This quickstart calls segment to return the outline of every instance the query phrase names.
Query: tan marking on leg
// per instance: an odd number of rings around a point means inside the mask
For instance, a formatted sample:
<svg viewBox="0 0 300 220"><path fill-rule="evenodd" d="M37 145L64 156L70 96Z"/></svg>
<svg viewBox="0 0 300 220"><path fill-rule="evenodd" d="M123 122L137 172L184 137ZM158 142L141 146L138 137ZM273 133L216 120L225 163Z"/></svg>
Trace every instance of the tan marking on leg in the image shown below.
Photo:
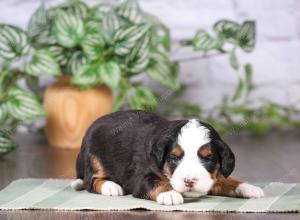
<svg viewBox="0 0 300 220"><path fill-rule="evenodd" d="M100 193L101 193L101 190L102 186L107 179L107 175L104 168L101 163L100 159L97 157L93 155L91 155L91 158L90 158L93 171L93 177L92 175L93 181L93 188L95 192Z"/></svg>
<svg viewBox="0 0 300 220"><path fill-rule="evenodd" d="M166 192L172 190L172 187L169 182L161 181L149 192L148 197L150 199L156 201L157 196L161 193L164 192Z"/></svg>
<svg viewBox="0 0 300 220"><path fill-rule="evenodd" d="M241 182L241 181L234 179L230 177L226 178L223 176L219 175L216 181L211 190L211 194L213 195L224 196L238 196L236 193L236 189L239 185Z"/></svg>

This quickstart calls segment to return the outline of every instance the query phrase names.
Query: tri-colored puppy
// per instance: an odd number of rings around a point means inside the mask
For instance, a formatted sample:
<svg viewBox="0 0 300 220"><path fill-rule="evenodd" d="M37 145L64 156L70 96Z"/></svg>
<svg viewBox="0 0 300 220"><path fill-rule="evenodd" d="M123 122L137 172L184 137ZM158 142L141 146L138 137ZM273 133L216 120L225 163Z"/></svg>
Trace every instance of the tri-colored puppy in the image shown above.
<svg viewBox="0 0 300 220"><path fill-rule="evenodd" d="M170 121L149 112L137 110L115 112L105 116L94 122L87 132L77 159L76 169L78 179L71 184L76 190L85 189L90 192L111 196L119 196L132 193L134 197L156 201L160 204L169 205L178 205L184 202L183 196L194 197L208 194L234 197L257 198L265 196L262 189L229 177L235 166L235 157L230 149L211 126L196 119Z"/></svg>

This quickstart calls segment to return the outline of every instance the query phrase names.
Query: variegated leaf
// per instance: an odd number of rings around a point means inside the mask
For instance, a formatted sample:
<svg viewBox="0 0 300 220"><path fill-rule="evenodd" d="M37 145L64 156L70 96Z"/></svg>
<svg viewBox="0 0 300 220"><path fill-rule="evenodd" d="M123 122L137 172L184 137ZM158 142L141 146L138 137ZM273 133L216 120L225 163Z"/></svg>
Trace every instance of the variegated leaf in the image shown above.
<svg viewBox="0 0 300 220"><path fill-rule="evenodd" d="M5 59L11 59L25 55L29 52L30 46L30 44L27 36L25 32L18 28L13 26L8 25L0 24L0 56L4 58Z"/></svg>
<svg viewBox="0 0 300 220"><path fill-rule="evenodd" d="M232 43L235 43L237 39L237 35L239 31L240 27L241 26L237 23L232 21L226 20L221 20L214 25L214 29L217 35L220 39L228 41Z"/></svg>
<svg viewBox="0 0 300 220"><path fill-rule="evenodd" d="M116 62L110 61L100 65L98 71L98 75L101 82L112 88L117 88L121 79L121 71L119 66Z"/></svg>
<svg viewBox="0 0 300 220"><path fill-rule="evenodd" d="M49 51L52 55L55 60L62 66L67 64L69 55L65 50L63 47L54 45L55 46L49 46L48 51L49 49Z"/></svg>
<svg viewBox="0 0 300 220"><path fill-rule="evenodd" d="M93 19L99 20L101 21L109 11L114 10L114 5L107 2L103 3L101 3L96 5L92 7L91 12L92 13L91 16L95 18Z"/></svg>
<svg viewBox="0 0 300 220"><path fill-rule="evenodd" d="M107 42L111 42L114 35L117 30L121 27L121 23L120 19L117 15L114 10L110 10L103 16L102 25L102 30L103 34L107 41Z"/></svg>
<svg viewBox="0 0 300 220"><path fill-rule="evenodd" d="M15 142L10 138L9 133L10 133L9 131L1 130L0 131L0 157L1 157L9 153L14 150L17 146Z"/></svg>
<svg viewBox="0 0 300 220"><path fill-rule="evenodd" d="M3 104L0 104L0 123L1 125L5 124L6 120L7 122L8 116L8 112L7 107L5 103L1 103Z"/></svg>
<svg viewBox="0 0 300 220"><path fill-rule="evenodd" d="M157 105L157 100L155 94L148 88L144 86L135 86L137 87L133 87L133 90L131 95L128 100L128 102L131 108L136 109L146 109L154 111L156 109Z"/></svg>
<svg viewBox="0 0 300 220"><path fill-rule="evenodd" d="M31 61L26 64L25 69L28 74L35 76L57 76L61 74L60 68L58 63L50 52L46 50L37 50L33 55Z"/></svg>
<svg viewBox="0 0 300 220"><path fill-rule="evenodd" d="M89 9L88 5L83 2L79 1L78 2L72 3L71 4L68 8L67 6L67 11L70 13L82 18L82 19L86 19L89 15Z"/></svg>
<svg viewBox="0 0 300 220"><path fill-rule="evenodd" d="M33 95L26 91L18 88L14 88L9 91L9 98L7 104L8 111L10 115L14 118L22 121L29 120L33 120L37 118L37 117L41 117L45 116L45 113L42 106Z"/></svg>
<svg viewBox="0 0 300 220"><path fill-rule="evenodd" d="M81 44L84 52L89 59L92 60L99 59L99 58L103 52L105 44L105 41L102 35L98 34L95 34L91 35L87 35L83 40Z"/></svg>
<svg viewBox="0 0 300 220"><path fill-rule="evenodd" d="M101 34L101 23L99 21L95 20L90 20L86 22L85 25L85 34L88 35Z"/></svg>
<svg viewBox="0 0 300 220"><path fill-rule="evenodd" d="M68 62L67 67L67 72L70 74L76 74L81 71L81 67L85 65L88 61L87 59L81 51L76 51Z"/></svg>
<svg viewBox="0 0 300 220"><path fill-rule="evenodd" d="M177 78L178 74L178 66L175 64L171 63L169 59L163 54L158 52L154 52L149 56L151 57L149 66L146 70L146 74L155 81L160 84L164 86L172 89L176 89L178 86Z"/></svg>
<svg viewBox="0 0 300 220"><path fill-rule="evenodd" d="M123 56L128 54L130 50L134 47L137 41L144 36L147 31L149 30L150 26L146 24L141 24L137 25L133 25L129 27L122 27L118 30L116 32L113 38L114 46L114 52L118 55Z"/></svg>
<svg viewBox="0 0 300 220"><path fill-rule="evenodd" d="M128 87L126 82L124 83L121 82L117 89L116 88L116 93L114 97L113 107L112 111L114 112L119 110L125 102L127 97L127 95Z"/></svg>
<svg viewBox="0 0 300 220"><path fill-rule="evenodd" d="M82 88L88 88L94 86L97 82L97 74L95 70L91 68L92 67L88 64L84 64L86 65L81 65L77 71L78 72L73 73L71 80L71 84L72 83L81 87Z"/></svg>
<svg viewBox="0 0 300 220"><path fill-rule="evenodd" d="M255 46L255 34L256 36L255 29L255 22L253 21L247 21L245 22L244 22L238 33L237 37L239 46L246 52L252 52Z"/></svg>
<svg viewBox="0 0 300 220"><path fill-rule="evenodd" d="M117 13L124 18L128 20L132 23L135 24L139 24L144 22L145 21L143 13L137 1L135 0L127 0L121 4L117 10Z"/></svg>
<svg viewBox="0 0 300 220"><path fill-rule="evenodd" d="M220 48L220 42L212 38L207 32L203 30L198 30L193 40L193 46L194 50L198 51L202 51L206 52L210 50Z"/></svg>
<svg viewBox="0 0 300 220"><path fill-rule="evenodd" d="M146 36L141 39L140 40L132 50L126 58L127 69L132 73L138 73L142 71L148 66L150 58L149 55L150 51L149 44L150 40L149 36Z"/></svg>
<svg viewBox="0 0 300 220"><path fill-rule="evenodd" d="M44 6L44 4L43 2L34 13L30 19L30 20L27 27L28 35L30 38L34 38L41 34L41 32L48 30L50 24L50 20L48 16L47 12Z"/></svg>
<svg viewBox="0 0 300 220"><path fill-rule="evenodd" d="M65 11L58 11L55 18L54 23L54 33L56 37L57 42L61 45L65 47L71 48L79 44L85 32L83 19L77 15L69 13Z"/></svg>

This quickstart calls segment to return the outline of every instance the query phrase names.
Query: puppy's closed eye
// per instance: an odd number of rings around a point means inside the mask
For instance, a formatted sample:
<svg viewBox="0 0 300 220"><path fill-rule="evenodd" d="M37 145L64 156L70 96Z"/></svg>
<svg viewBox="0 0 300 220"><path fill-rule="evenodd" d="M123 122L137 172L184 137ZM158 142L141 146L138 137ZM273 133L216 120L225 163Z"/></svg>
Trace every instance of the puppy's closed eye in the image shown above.
<svg viewBox="0 0 300 220"><path fill-rule="evenodd" d="M198 155L200 158L207 159L211 158L213 156L209 146L203 146L201 147L200 147L198 151Z"/></svg>
<svg viewBox="0 0 300 220"><path fill-rule="evenodd" d="M183 155L184 154L180 155L170 154L170 159L173 160L178 160L182 159Z"/></svg>

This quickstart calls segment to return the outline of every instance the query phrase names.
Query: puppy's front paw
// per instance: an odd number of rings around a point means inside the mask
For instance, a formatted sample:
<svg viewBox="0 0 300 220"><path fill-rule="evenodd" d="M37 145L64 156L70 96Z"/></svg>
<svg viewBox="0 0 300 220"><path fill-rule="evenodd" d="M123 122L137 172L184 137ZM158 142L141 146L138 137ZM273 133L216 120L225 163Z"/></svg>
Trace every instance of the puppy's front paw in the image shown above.
<svg viewBox="0 0 300 220"><path fill-rule="evenodd" d="M184 200L181 194L173 190L171 190L167 192L163 192L158 195L156 200L157 200L158 203L162 205L176 205L183 204L184 202Z"/></svg>
<svg viewBox="0 0 300 220"><path fill-rule="evenodd" d="M119 196L123 195L123 191L121 186L111 181L105 181L102 186L101 189L101 193L102 195L111 196Z"/></svg>
<svg viewBox="0 0 300 220"><path fill-rule="evenodd" d="M239 196L247 198L259 198L264 197L264 193L262 189L261 188L250 184L245 183L241 183L236 189L236 192Z"/></svg>

